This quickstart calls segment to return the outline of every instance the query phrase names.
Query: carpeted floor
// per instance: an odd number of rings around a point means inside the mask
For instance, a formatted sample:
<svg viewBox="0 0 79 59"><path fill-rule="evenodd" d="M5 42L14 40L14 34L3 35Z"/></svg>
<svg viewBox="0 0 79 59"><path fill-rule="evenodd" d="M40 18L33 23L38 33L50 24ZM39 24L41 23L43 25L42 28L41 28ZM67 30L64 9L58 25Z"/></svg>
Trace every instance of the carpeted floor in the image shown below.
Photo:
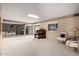
<svg viewBox="0 0 79 59"><path fill-rule="evenodd" d="M34 39L34 36L32 35L28 35L26 36L19 36L15 37L5 38L3 39L3 43L2 54L0 55L5 56L75 56L79 55L79 53L76 53L73 49L68 47L61 43L56 40L58 39L49 40L51 39Z"/></svg>

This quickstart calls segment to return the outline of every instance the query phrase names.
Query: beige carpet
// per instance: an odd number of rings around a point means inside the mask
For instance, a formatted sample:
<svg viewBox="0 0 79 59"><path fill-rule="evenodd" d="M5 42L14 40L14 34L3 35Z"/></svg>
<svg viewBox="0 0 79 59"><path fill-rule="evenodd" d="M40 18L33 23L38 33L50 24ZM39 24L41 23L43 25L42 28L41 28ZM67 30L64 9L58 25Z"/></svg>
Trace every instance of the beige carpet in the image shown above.
<svg viewBox="0 0 79 59"><path fill-rule="evenodd" d="M79 55L79 53L77 53L71 48L70 48L59 42L58 43L56 39L49 40L51 39L34 39L34 36L32 35L28 35L26 36L19 36L15 37L5 38L3 39L3 43L2 54L0 55L5 56L75 56Z"/></svg>

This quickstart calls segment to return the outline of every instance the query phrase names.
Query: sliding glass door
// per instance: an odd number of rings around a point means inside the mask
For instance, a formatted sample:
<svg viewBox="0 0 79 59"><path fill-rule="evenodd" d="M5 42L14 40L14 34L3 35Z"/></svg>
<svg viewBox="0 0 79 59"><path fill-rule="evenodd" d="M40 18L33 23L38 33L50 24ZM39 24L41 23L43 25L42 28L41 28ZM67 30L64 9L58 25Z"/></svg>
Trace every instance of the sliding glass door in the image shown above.
<svg viewBox="0 0 79 59"><path fill-rule="evenodd" d="M24 35L24 25L16 25L16 35Z"/></svg>
<svg viewBox="0 0 79 59"><path fill-rule="evenodd" d="M27 26L26 29L26 34L33 34L33 26Z"/></svg>
<svg viewBox="0 0 79 59"><path fill-rule="evenodd" d="M3 37L13 36L20 35L24 35L24 24L15 24L3 23Z"/></svg>

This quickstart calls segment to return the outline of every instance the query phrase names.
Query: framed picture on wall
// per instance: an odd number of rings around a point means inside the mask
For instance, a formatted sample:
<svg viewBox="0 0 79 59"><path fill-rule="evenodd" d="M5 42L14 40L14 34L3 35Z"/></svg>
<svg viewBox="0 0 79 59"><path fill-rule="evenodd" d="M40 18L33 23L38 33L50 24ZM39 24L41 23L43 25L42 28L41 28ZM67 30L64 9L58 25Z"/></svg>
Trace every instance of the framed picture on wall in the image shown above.
<svg viewBox="0 0 79 59"><path fill-rule="evenodd" d="M51 31L57 31L58 29L58 23L53 23L55 24L48 24L48 30Z"/></svg>

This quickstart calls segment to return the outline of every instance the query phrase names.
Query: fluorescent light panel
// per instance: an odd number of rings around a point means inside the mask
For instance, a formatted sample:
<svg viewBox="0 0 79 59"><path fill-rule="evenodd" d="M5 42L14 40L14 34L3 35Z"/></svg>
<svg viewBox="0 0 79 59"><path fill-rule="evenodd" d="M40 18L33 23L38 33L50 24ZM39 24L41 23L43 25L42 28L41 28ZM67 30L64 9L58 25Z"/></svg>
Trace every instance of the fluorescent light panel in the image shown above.
<svg viewBox="0 0 79 59"><path fill-rule="evenodd" d="M39 18L40 17L32 14L28 14L29 17L35 18Z"/></svg>

